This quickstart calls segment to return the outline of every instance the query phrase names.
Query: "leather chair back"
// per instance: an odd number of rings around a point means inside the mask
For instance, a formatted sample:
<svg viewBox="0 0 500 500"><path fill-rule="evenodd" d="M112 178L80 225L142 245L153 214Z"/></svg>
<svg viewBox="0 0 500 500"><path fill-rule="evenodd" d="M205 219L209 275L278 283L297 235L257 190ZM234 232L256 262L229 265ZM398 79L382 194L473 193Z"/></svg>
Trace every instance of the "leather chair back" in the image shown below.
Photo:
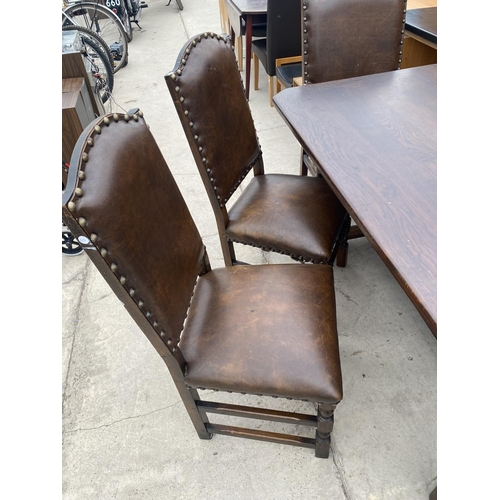
<svg viewBox="0 0 500 500"><path fill-rule="evenodd" d="M406 0L302 0L302 38L303 72L304 83L318 83L395 70L399 68L401 61L406 9Z"/></svg>
<svg viewBox="0 0 500 500"><path fill-rule="evenodd" d="M144 322L145 332L156 346L161 338L170 351L175 352L197 278L204 259L204 245L183 198L151 133L139 112L133 115L114 114L110 117L101 117L89 125L75 146L67 188L63 195L63 218L74 235L82 237L88 244L81 245L94 251L88 253L132 315Z"/></svg>
<svg viewBox="0 0 500 500"><path fill-rule="evenodd" d="M229 39L211 33L194 37L188 41L181 50L173 70L164 77L175 105L198 168L215 212L224 207L231 196L250 170L255 166L257 171L262 171L261 152L249 106L245 96L241 79L232 47Z"/></svg>

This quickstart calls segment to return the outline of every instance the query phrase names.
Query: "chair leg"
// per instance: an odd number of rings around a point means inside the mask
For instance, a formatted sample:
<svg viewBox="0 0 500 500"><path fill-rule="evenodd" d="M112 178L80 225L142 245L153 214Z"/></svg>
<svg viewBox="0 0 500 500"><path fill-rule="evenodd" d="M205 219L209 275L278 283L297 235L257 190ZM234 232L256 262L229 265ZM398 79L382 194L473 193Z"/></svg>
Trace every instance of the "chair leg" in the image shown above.
<svg viewBox="0 0 500 500"><path fill-rule="evenodd" d="M351 225L351 218L348 213L341 229L341 232L339 236L338 249L335 257L336 259L336 263L338 267L346 267L348 254L348 238L349 232Z"/></svg>
<svg viewBox="0 0 500 500"><path fill-rule="evenodd" d="M236 41L237 46L237 50L238 66L239 71L243 71L243 43L242 36L239 36Z"/></svg>
<svg viewBox="0 0 500 500"><path fill-rule="evenodd" d="M334 419L333 415L335 409L335 405L329 404L318 404L318 421L316 433L316 437L315 456L319 458L328 458L329 456L331 437L331 433L333 429Z"/></svg>
<svg viewBox="0 0 500 500"><path fill-rule="evenodd" d="M308 169L305 163L305 153L303 149L304 148L301 148L300 157L300 175L307 176L308 174Z"/></svg>
<svg viewBox="0 0 500 500"><path fill-rule="evenodd" d="M268 76L269 97L269 99L271 108L272 107L274 106L272 99L274 94L274 76Z"/></svg>
<svg viewBox="0 0 500 500"><path fill-rule="evenodd" d="M253 56L254 74L254 90L258 90L259 86L258 87L259 81L259 60L256 54L254 52Z"/></svg>
<svg viewBox="0 0 500 500"><path fill-rule="evenodd" d="M220 236L221 245L225 266L228 267L233 266L236 261L234 246L232 241L228 241L224 236Z"/></svg>
<svg viewBox="0 0 500 500"><path fill-rule="evenodd" d="M281 83L277 77L276 79L276 93L279 93L282 89Z"/></svg>
<svg viewBox="0 0 500 500"><path fill-rule="evenodd" d="M202 411L198 408L197 403L200 399L198 392L194 389L189 389L185 386L180 384L176 384L179 391L179 394L184 403L189 416L200 439L208 440L212 438L212 434L208 432L206 426L209 422L206 412Z"/></svg>

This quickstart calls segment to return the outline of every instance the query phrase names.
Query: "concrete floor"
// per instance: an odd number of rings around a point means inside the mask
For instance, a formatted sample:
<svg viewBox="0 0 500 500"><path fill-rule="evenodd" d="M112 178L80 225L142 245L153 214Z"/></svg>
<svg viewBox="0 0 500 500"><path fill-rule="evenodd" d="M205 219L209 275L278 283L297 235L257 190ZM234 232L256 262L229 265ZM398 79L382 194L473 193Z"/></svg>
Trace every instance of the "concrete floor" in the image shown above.
<svg viewBox="0 0 500 500"><path fill-rule="evenodd" d="M365 238L351 242L347 268L334 268L337 296L338 325L344 383L344 399L337 408L330 459L315 459L313 450L215 435L211 441L199 440L162 360L129 316L85 255L62 258L63 334L62 384L63 402L63 499L271 499L405 499L427 499L436 482L436 341L405 294ZM148 0L149 8L143 12L141 25L129 47L129 65L115 75L114 110L141 108L185 198L209 252L213 268L223 265L214 217L164 80L186 39L205 31L221 32L217 0L184 0L184 10L180 12L174 0L168 7L165 0ZM268 105L267 76L261 66L259 91L250 91L250 104L261 144L267 172L298 173L300 147L274 108ZM289 262L286 258L237 245L237 256L252 263ZM292 409L291 401L272 400L270 404ZM224 395L201 391L206 399L221 400Z"/></svg>

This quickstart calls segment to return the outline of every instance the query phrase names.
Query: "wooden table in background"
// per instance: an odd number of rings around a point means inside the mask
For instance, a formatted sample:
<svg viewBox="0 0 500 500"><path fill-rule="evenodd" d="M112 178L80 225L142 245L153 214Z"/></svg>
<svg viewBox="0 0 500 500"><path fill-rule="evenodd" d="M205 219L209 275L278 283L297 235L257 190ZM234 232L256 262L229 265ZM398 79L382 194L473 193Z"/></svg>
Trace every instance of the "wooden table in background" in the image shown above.
<svg viewBox="0 0 500 500"><path fill-rule="evenodd" d="M401 69L437 63L437 6L427 6L416 8L408 7L406 15L405 31Z"/></svg>
<svg viewBox="0 0 500 500"><path fill-rule="evenodd" d="M237 16L242 17L245 21L246 26L245 31L245 50L245 91L247 100L249 99L250 79L250 75L252 55L252 30L253 20L255 16L263 15L267 15L267 0L228 0L227 8L233 10L233 13L228 12L230 19L236 14Z"/></svg>
<svg viewBox="0 0 500 500"><path fill-rule="evenodd" d="M435 64L402 70L286 89L274 96L273 100L276 108L301 144L318 166L322 174L357 224L414 304L433 334L437 336L437 113L437 69Z"/></svg>

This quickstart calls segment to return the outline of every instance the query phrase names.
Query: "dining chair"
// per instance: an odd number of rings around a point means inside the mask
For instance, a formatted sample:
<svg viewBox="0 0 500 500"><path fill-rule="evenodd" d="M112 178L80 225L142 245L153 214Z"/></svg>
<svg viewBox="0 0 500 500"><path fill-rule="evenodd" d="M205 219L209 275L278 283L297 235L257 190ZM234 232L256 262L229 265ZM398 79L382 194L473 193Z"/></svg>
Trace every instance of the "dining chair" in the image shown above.
<svg viewBox="0 0 500 500"><path fill-rule="evenodd" d="M302 79L302 55L276 59L276 93L278 93L284 88L289 88L294 86L294 80L298 78Z"/></svg>
<svg viewBox="0 0 500 500"><path fill-rule="evenodd" d="M98 117L82 133L72 155L67 187L62 196L62 218L110 287L165 362L198 436L203 440L218 434L313 448L317 457L328 458L334 411L343 396L336 318L333 272L330 266L286 264L211 268L205 247L180 191L140 110L136 109L126 114L116 113ZM265 398L258 398L256 407L202 400L198 390L210 390L315 402L316 414L269 409ZM206 417L210 413L308 426L315 428L315 437L250 429L213 422ZM304 403L286 404L305 407Z"/></svg>
<svg viewBox="0 0 500 500"><path fill-rule="evenodd" d="M398 70L401 64L406 12L406 0L331 0L327 1L309 0L302 0L302 63L303 81L305 85L350 78L389 71ZM312 159L303 150L300 174L307 175L308 171L314 174L319 170ZM346 242L339 250L337 265L346 266L348 245ZM356 225L350 229L347 239L363 237L363 233Z"/></svg>
<svg viewBox="0 0 500 500"><path fill-rule="evenodd" d="M166 75L165 79L215 214L224 260L227 266L238 263L234 250L234 242L288 255L298 261L333 265L336 254L348 228L345 210L324 179L307 176L279 174L265 174L262 155L251 113L229 40L213 33L205 33L191 38L180 51L173 70ZM241 183L252 169L254 176L239 196ZM228 202L235 202L228 210Z"/></svg>
<svg viewBox="0 0 500 500"><path fill-rule="evenodd" d="M227 21L223 26L230 28L226 32L231 38L232 43L236 50L236 54L239 70L243 71L243 36L245 35L246 27L246 22L244 18L238 15L232 6L228 6L228 0L219 0L224 6L225 15L227 16ZM266 27L267 15L257 15L252 24L252 39L266 37Z"/></svg>
<svg viewBox="0 0 500 500"><path fill-rule="evenodd" d="M301 55L301 0L267 0L267 23L266 38L257 39L252 42L253 61L254 71L254 89L258 90L259 72L259 60L268 76L269 100L271 106L273 105L272 100L274 93L274 78L276 74L276 59L286 58Z"/></svg>

